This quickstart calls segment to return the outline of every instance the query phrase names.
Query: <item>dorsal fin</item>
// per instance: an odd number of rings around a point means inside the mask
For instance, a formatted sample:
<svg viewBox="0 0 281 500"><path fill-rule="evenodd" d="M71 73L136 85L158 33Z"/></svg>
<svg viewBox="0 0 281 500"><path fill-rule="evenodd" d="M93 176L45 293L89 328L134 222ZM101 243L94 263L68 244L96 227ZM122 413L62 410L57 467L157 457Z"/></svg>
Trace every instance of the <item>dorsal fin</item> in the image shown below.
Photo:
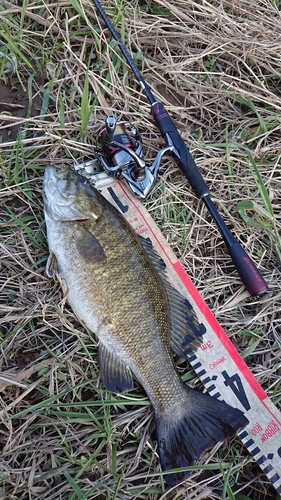
<svg viewBox="0 0 281 500"><path fill-rule="evenodd" d="M142 246L150 260L154 268L162 277L166 277L165 273L166 265L162 258L159 255L154 249L152 243L150 239L146 239L139 235L138 236L139 240Z"/></svg>
<svg viewBox="0 0 281 500"><path fill-rule="evenodd" d="M171 284L166 281L165 284L169 299L172 323L171 342L171 346L174 352L180 357L186 357L199 347L203 341L202 336L207 332L205 327L201 322L200 324L194 309L188 299L181 295Z"/></svg>
<svg viewBox="0 0 281 500"><path fill-rule="evenodd" d="M166 266L163 260L153 248L151 241L139 236L139 240L156 272L161 279L166 289L170 306L171 320L172 327L170 343L173 350L179 357L187 357L192 351L197 349L202 342L202 337L206 331L205 326L201 323L199 323L197 316L190 302L168 282L165 270Z"/></svg>

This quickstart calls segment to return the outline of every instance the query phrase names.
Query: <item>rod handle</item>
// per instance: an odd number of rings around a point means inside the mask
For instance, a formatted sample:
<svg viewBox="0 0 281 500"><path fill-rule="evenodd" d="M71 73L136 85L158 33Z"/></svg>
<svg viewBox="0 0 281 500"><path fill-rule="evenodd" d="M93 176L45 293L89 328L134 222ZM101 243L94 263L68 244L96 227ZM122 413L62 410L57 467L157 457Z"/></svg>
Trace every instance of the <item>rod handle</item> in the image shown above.
<svg viewBox="0 0 281 500"><path fill-rule="evenodd" d="M238 242L237 241L234 245L228 246L228 250L234 264L239 274L241 279L249 293L252 295L260 295L264 293L268 290L268 286L261 274L251 259Z"/></svg>
<svg viewBox="0 0 281 500"><path fill-rule="evenodd" d="M200 172L195 162L186 145L180 135L172 120L165 109L162 103L158 102L153 102L151 109L152 115L160 131L163 138L167 139L168 134L175 149L175 154L180 168L189 182L194 192L199 199L209 194L209 189Z"/></svg>

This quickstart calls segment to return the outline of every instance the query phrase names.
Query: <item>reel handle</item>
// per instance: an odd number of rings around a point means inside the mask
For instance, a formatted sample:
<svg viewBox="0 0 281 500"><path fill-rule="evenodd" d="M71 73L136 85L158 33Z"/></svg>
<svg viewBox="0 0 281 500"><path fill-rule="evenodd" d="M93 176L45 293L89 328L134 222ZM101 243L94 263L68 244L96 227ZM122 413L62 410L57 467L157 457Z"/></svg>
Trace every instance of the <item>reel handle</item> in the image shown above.
<svg viewBox="0 0 281 500"><path fill-rule="evenodd" d="M105 121L105 123L104 142L107 144L113 143L112 142L114 138L114 134L116 127L116 120L114 116L112 115L108 115Z"/></svg>

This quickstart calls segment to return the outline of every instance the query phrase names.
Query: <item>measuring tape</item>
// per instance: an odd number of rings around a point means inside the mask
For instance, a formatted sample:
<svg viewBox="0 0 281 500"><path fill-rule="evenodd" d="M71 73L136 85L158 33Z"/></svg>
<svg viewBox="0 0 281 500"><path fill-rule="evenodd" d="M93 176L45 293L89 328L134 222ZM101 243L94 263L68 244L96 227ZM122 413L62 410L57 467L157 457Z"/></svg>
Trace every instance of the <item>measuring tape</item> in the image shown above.
<svg viewBox="0 0 281 500"><path fill-rule="evenodd" d="M191 349L187 355L188 359L196 373L212 397L223 400L230 405L241 409L249 420L249 424L238 434L241 440L279 493L281 493L281 414L269 398L255 378L235 348L188 276L153 220L141 202L132 195L123 184L111 179L105 173L95 176L95 186L107 200L118 208L136 232L145 238L150 238L153 245L166 264L166 272L168 279L189 301L194 308L199 322L204 325L206 332L202 337L203 343L195 351Z"/></svg>

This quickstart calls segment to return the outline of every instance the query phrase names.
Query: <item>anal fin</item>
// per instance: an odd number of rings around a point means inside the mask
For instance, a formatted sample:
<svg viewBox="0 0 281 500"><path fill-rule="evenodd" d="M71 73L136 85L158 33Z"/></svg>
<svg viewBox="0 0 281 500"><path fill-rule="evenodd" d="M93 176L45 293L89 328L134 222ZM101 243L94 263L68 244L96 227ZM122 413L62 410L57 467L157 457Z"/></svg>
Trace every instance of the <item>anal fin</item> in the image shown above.
<svg viewBox="0 0 281 500"><path fill-rule="evenodd" d="M122 361L119 357L112 353L102 344L100 344L98 351L100 367L100 373L101 379L105 387L109 391L118 393L127 391L133 388L134 384L132 374L130 370Z"/></svg>

